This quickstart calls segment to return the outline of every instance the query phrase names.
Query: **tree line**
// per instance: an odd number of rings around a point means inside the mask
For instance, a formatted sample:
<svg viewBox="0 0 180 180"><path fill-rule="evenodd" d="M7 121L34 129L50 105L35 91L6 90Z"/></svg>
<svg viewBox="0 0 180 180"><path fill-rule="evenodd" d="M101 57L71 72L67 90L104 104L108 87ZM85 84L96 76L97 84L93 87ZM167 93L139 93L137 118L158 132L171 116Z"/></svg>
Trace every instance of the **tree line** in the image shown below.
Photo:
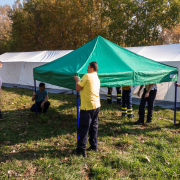
<svg viewBox="0 0 180 180"><path fill-rule="evenodd" d="M179 0L24 0L22 4L20 0L16 0L13 6L11 7L7 5L3 6L0 6L0 53L9 52L19 52L43 50L73 50L83 45L97 36L100 35L109 40L119 45L124 47L153 45L160 44L179 43L180 37L179 26L180 14L180 4Z"/></svg>

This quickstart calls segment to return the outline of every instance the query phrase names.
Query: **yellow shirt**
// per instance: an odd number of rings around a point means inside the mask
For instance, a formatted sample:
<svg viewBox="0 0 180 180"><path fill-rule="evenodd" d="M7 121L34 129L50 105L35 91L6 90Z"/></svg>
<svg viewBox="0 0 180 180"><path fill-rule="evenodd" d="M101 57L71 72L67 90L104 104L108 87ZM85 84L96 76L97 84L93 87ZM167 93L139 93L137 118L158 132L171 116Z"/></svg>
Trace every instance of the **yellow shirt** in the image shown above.
<svg viewBox="0 0 180 180"><path fill-rule="evenodd" d="M121 88L124 90L130 90L131 88L131 86L125 86Z"/></svg>
<svg viewBox="0 0 180 180"><path fill-rule="evenodd" d="M92 110L100 107L100 95L99 97L100 91L100 81L96 72L92 73L89 73L84 75L80 81L77 83L84 89L82 89L80 94L81 100L81 110Z"/></svg>

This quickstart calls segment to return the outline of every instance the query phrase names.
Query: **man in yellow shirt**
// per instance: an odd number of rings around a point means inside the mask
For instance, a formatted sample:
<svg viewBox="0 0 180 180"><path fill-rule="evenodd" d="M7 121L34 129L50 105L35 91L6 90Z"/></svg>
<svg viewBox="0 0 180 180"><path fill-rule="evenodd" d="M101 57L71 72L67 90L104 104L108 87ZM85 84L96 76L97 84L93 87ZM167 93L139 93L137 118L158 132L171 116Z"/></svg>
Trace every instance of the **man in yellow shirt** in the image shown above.
<svg viewBox="0 0 180 180"><path fill-rule="evenodd" d="M74 75L74 79L76 82L76 89L77 91L81 91L80 95L81 101L80 113L79 126L78 132L79 134L78 146L76 150L77 155L81 155L81 153L84 157L88 156L86 154L86 145L89 131L89 137L90 135L89 142L91 146L89 149L97 151L98 149L97 139L98 127L98 114L100 110L100 95L99 97L100 89L100 81L97 74L98 68L98 64L95 62L90 62L87 71L88 73L83 76L81 81L79 77L75 76Z"/></svg>

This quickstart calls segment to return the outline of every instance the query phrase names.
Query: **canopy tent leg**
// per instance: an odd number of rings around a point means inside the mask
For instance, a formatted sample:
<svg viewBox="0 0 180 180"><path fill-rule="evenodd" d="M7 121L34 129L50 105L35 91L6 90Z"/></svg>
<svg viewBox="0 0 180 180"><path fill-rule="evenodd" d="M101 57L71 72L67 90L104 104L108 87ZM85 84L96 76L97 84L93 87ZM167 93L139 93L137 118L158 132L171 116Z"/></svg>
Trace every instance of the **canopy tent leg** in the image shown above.
<svg viewBox="0 0 180 180"><path fill-rule="evenodd" d="M79 124L79 90L77 93L77 143L79 139L79 132L78 134Z"/></svg>
<svg viewBox="0 0 180 180"><path fill-rule="evenodd" d="M35 111L37 115L37 96L35 95ZM36 94L36 80L34 80L34 86L35 92Z"/></svg>
<svg viewBox="0 0 180 180"><path fill-rule="evenodd" d="M177 84L175 86L175 96L174 109L174 124L176 124L176 116L177 102ZM176 84L177 82L178 81L175 82Z"/></svg>

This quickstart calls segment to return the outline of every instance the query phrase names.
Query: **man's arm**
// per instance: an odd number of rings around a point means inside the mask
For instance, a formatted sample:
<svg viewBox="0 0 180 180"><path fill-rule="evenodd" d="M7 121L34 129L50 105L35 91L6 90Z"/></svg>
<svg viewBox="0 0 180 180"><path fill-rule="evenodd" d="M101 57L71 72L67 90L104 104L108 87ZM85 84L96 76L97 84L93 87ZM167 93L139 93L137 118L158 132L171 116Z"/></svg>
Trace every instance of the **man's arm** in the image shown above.
<svg viewBox="0 0 180 180"><path fill-rule="evenodd" d="M148 89L145 95L145 98L149 97L149 93L151 90L153 86L153 84L150 84Z"/></svg>
<svg viewBox="0 0 180 180"><path fill-rule="evenodd" d="M180 84L179 84L175 82L174 86L175 85L176 86L177 84L177 87L180 87Z"/></svg>
<svg viewBox="0 0 180 180"><path fill-rule="evenodd" d="M140 93L144 85L141 85L137 94L140 98Z"/></svg>
<svg viewBox="0 0 180 180"><path fill-rule="evenodd" d="M41 108L43 108L45 103L48 101L48 95L44 97L46 98L41 104Z"/></svg>
<svg viewBox="0 0 180 180"><path fill-rule="evenodd" d="M36 93L34 91L34 95L32 97L32 101L36 100L35 99Z"/></svg>
<svg viewBox="0 0 180 180"><path fill-rule="evenodd" d="M83 87L81 87L78 83L80 80L81 79L77 76L73 76L73 77L76 82L76 86L75 84L76 91L79 91L83 89Z"/></svg>

